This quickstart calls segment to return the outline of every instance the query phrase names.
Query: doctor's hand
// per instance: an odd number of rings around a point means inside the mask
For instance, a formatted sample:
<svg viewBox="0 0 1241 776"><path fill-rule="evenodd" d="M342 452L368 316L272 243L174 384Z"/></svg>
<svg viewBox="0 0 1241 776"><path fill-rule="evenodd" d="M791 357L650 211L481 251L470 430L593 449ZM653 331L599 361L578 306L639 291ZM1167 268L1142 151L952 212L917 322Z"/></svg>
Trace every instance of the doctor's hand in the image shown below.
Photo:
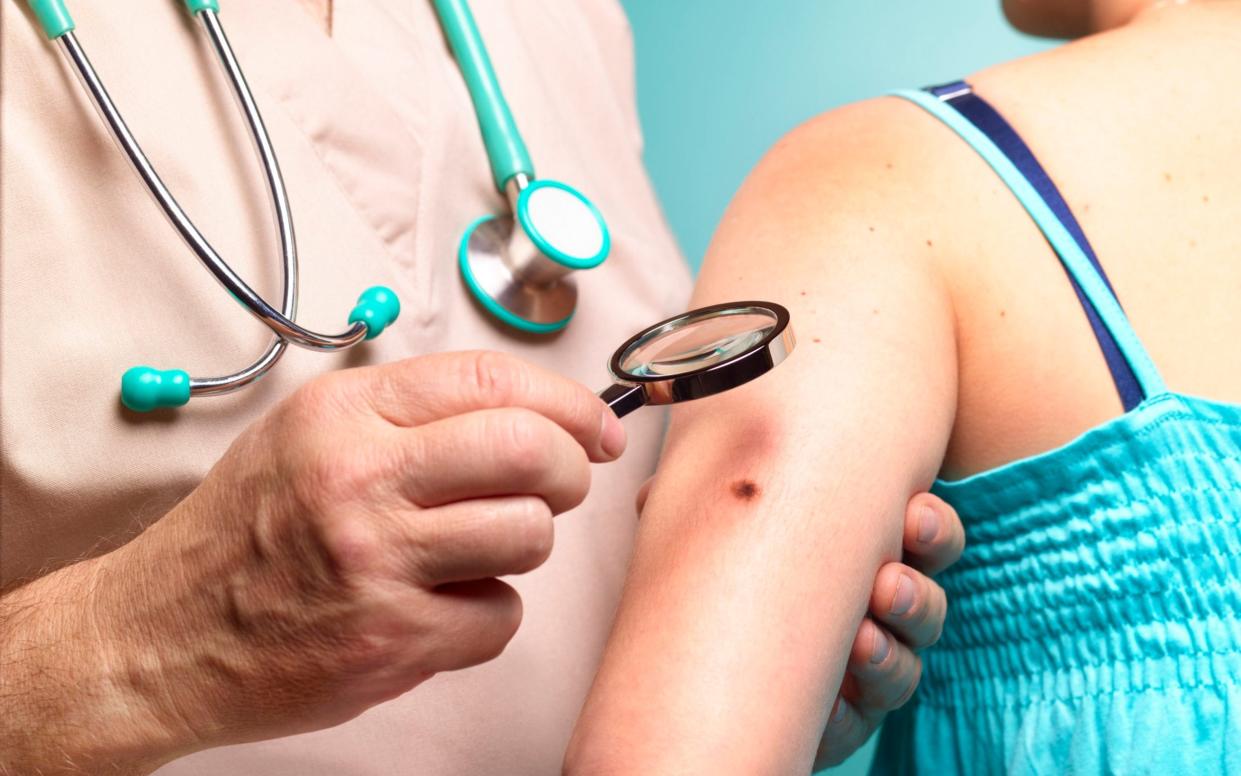
<svg viewBox="0 0 1241 776"><path fill-rule="evenodd" d="M887 713L904 705L917 689L921 673L921 661L915 652L936 642L942 630L947 607L944 591L929 577L958 560L965 542L963 527L955 509L931 494L918 494L907 505L903 539L904 561L888 563L878 571L870 601L870 612L857 632L849 660L847 672L816 756L815 770L841 763L862 746L882 722Z"/></svg>
<svg viewBox="0 0 1241 776"><path fill-rule="evenodd" d="M625 431L610 410L586 387L495 352L429 355L386 365L342 371L312 381L245 431L183 502L127 546L81 565L89 596L80 603L92 620L72 630L90 641L79 658L106 667L107 683L82 681L61 724L31 718L25 729L42 731L26 752L9 752L24 772L58 773L66 762L85 772L138 772L194 750L315 730L339 724L437 674L488 661L501 653L522 621L522 603L515 589L496 578L530 571L545 562L553 546L553 516L579 505L589 489L591 463L615 459L625 447ZM17 690L37 697L40 682L58 679L34 670ZM119 724L128 727L112 747L109 736ZM66 605L60 597L31 606Z"/></svg>

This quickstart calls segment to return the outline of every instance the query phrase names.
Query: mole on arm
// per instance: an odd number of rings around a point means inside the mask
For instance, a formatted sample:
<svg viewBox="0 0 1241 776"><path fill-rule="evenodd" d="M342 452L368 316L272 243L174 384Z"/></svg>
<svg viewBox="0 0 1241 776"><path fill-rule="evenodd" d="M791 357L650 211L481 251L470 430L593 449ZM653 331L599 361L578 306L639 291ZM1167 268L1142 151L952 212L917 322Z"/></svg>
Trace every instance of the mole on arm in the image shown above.
<svg viewBox="0 0 1241 776"><path fill-rule="evenodd" d="M732 483L731 487L731 491L734 497L742 501L752 501L758 497L761 493L759 486L751 480L747 479L741 479Z"/></svg>

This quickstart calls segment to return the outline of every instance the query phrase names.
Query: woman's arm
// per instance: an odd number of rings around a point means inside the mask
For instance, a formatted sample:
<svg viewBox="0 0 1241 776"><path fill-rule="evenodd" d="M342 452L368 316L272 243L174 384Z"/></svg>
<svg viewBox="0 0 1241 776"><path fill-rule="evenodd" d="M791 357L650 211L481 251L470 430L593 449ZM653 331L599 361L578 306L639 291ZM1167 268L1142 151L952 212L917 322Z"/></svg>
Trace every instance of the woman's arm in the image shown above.
<svg viewBox="0 0 1241 776"><path fill-rule="evenodd" d="M792 357L772 373L726 395L675 409L663 460L644 510L626 589L606 655L566 756L569 773L641 773L784 774L809 771L877 571L883 563L898 556L904 507L911 495L929 486L942 460L955 414L956 366L952 305L936 268L920 201L919 145L905 126L909 113L886 100L840 110L799 129L775 147L743 186L716 235L694 297L699 305L746 298L777 300L790 308L799 344Z"/></svg>

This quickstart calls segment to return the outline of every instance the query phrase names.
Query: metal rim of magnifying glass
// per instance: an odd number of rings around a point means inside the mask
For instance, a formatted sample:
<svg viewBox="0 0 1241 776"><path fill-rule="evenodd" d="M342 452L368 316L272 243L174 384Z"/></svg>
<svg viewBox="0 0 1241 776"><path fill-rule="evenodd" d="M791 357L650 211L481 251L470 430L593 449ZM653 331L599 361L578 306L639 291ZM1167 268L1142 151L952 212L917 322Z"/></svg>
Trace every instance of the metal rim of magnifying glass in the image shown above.
<svg viewBox="0 0 1241 776"><path fill-rule="evenodd" d="M609 371L617 382L632 386L642 386L647 404L665 404L703 398L734 388L761 376L785 360L796 344L788 310L777 303L761 301L741 301L708 306L674 316L652 326L633 336L615 351L609 363ZM621 361L631 348L641 341L653 339L691 319L711 316L715 313L745 314L750 313L766 313L775 315L775 325L758 343L733 357L709 366L676 375L634 375L622 369Z"/></svg>

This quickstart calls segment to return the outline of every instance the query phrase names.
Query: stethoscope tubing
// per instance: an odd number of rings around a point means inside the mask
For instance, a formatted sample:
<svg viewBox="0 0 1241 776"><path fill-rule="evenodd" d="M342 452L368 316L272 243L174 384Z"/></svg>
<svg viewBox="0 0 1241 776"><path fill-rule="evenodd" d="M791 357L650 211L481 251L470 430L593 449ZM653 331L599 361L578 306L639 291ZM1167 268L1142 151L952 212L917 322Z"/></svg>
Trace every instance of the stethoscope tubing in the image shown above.
<svg viewBox="0 0 1241 776"><path fill-rule="evenodd" d="M497 190L505 194L510 180L519 175L526 181L534 177L533 162L499 83L486 46L482 38L467 0L434 0L435 9L445 35L464 80L473 105Z"/></svg>
<svg viewBox="0 0 1241 776"><path fill-rule="evenodd" d="M225 394L256 381L278 361L289 342L312 350L334 350L350 347L366 337L367 325L358 321L342 334L320 334L295 323L298 272L295 236L284 183L270 138L249 88L215 11L206 8L195 13L208 37L247 124L264 172L273 207L283 260L284 278L282 309L278 311L248 286L212 247L171 194L130 131L72 31L60 35L57 40L111 134L171 224L212 276L277 337L263 354L247 368L223 377L191 378L191 395Z"/></svg>

